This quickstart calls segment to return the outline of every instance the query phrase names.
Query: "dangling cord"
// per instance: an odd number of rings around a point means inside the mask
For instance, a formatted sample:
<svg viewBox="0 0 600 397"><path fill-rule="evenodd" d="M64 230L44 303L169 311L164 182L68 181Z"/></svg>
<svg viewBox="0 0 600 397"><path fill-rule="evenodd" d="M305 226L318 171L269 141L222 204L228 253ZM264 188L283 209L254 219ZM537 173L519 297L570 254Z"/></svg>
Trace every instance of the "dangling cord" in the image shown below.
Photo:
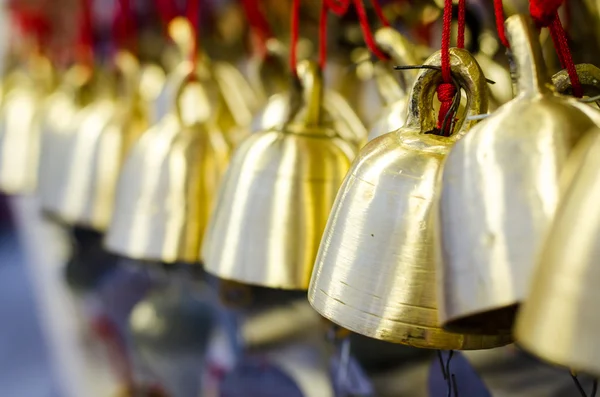
<svg viewBox="0 0 600 397"><path fill-rule="evenodd" d="M177 8L173 0L155 0L155 6L156 10L166 29L170 21L179 15Z"/></svg>
<svg viewBox="0 0 600 397"><path fill-rule="evenodd" d="M456 380L455 375L450 373L450 362L454 355L454 351L450 350L447 357L446 362L444 362L443 355L441 350L437 350L437 353L439 362L443 377L447 384L447 397L451 397L453 393L455 397L459 397L458 393L458 389Z"/></svg>
<svg viewBox="0 0 600 397"><path fill-rule="evenodd" d="M300 0L293 0L292 4L291 19L290 28L291 26L290 38L290 56L289 60L290 64L290 69L295 77L297 74L297 45L299 38L299 22L300 4Z"/></svg>
<svg viewBox="0 0 600 397"><path fill-rule="evenodd" d="M135 384L126 345L121 336L117 327L111 319L105 315L101 315L92 321L92 329L97 333L98 337L108 346L108 352L110 356L111 366L117 370L122 379L130 390L133 390Z"/></svg>
<svg viewBox="0 0 600 397"><path fill-rule="evenodd" d="M94 37L92 16L93 8L92 0L81 0L81 11L80 28L78 48L76 56L79 61L91 68L93 67L94 59Z"/></svg>
<svg viewBox="0 0 600 397"><path fill-rule="evenodd" d="M501 0L494 0L494 6L496 26L499 38L501 42L507 49L511 47L507 39L505 30L504 21L505 20L504 16L503 1Z"/></svg>
<svg viewBox="0 0 600 397"><path fill-rule="evenodd" d="M388 20L385 16L379 3L378 0L371 0L372 5L377 16L383 26L387 27L391 26Z"/></svg>
<svg viewBox="0 0 600 397"><path fill-rule="evenodd" d="M191 61L193 66L193 70L196 70L199 54L198 55L199 43L199 35L200 13L200 0L188 0L187 6L186 15L191 24L193 33L193 42L190 61Z"/></svg>
<svg viewBox="0 0 600 397"><path fill-rule="evenodd" d="M135 52L136 45L134 39L136 29L134 11L132 7L131 0L118 0L117 7L113 24L113 35L117 45L121 48L125 48L133 52Z"/></svg>
<svg viewBox="0 0 600 397"><path fill-rule="evenodd" d="M261 57L265 57L267 50L266 45L267 40L273 37L273 34L267 19L260 8L259 0L242 0L242 4L254 38L257 40L258 48Z"/></svg>
<svg viewBox="0 0 600 397"><path fill-rule="evenodd" d="M441 50L441 69L443 82L437 88L437 97L441 104L438 116L438 127L442 136L450 136L452 133L452 127L453 123L447 123L448 118L454 120L454 115L452 109L455 96L459 94L452 80L450 57L449 51L450 47L450 40L452 21L452 0L445 0L443 16L443 24ZM458 36L457 43L460 49L464 47L465 13L466 6L465 0L459 0L459 17Z"/></svg>
<svg viewBox="0 0 600 397"><path fill-rule="evenodd" d="M364 5L362 0L354 0L354 5L359 18L359 21L365 42L370 51L378 58L382 60L388 60L389 58L385 53L378 48L370 28L367 14L365 10ZM383 17L383 14L381 14L381 21L384 26L389 26L389 22ZM373 0L373 5L378 1Z"/></svg>
<svg viewBox="0 0 600 397"><path fill-rule="evenodd" d="M571 83L573 94L576 97L581 98L583 95L583 90L577 74L576 68L571 55L565 30L562 25L558 13L558 8L563 4L564 0L530 0L530 14L539 27L548 27L559 59L562 67L567 70Z"/></svg>
<svg viewBox="0 0 600 397"><path fill-rule="evenodd" d="M319 31L319 65L321 70L324 70L326 64L327 52L327 17L329 12L331 12L337 16L340 17L346 14L350 5L350 0L322 0L322 4L320 16Z"/></svg>

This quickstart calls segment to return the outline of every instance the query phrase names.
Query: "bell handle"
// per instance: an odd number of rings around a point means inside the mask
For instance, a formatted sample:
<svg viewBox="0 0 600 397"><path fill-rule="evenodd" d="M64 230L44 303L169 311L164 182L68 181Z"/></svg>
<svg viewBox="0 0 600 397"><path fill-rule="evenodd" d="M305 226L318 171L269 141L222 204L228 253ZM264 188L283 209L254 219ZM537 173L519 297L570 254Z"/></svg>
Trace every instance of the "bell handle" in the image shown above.
<svg viewBox="0 0 600 397"><path fill-rule="evenodd" d="M194 40L196 39L194 36L194 30L190 22L187 18L179 16L174 18L168 25L168 37L174 42L180 53L181 59L186 60L192 59L194 48Z"/></svg>
<svg viewBox="0 0 600 397"><path fill-rule="evenodd" d="M120 51L115 54L114 62L117 72L122 76L123 82L123 89L124 91L122 97L127 99L126 100L131 103L138 94L138 90L140 75L140 66L138 61L134 55L126 51Z"/></svg>
<svg viewBox="0 0 600 397"><path fill-rule="evenodd" d="M197 70L195 70L191 62L187 61L182 64L186 67L187 73L183 74L179 82L175 91L175 98L172 111L181 125L185 127L205 123L210 119L212 109L211 102L208 94L199 80Z"/></svg>
<svg viewBox="0 0 600 397"><path fill-rule="evenodd" d="M479 65L473 56L465 49L450 48L450 60L453 77L460 86L466 93L467 102L466 111L459 118L454 129L455 132L448 139L455 141L464 135L478 120L472 116L488 113L488 89L485 77ZM437 117L433 108L433 102L437 87L442 81L442 76L439 68L441 64L441 53L437 52L425 62L425 66L434 67L421 70L413 86L408 108L408 116L405 126L396 132L401 133L407 129L418 130L425 134L437 129Z"/></svg>
<svg viewBox="0 0 600 397"><path fill-rule="evenodd" d="M323 97L324 93L323 80L321 70L315 62L305 60L298 63L297 70L298 77L302 87L303 109L302 119L296 121L301 121L306 127L318 127L321 125L322 117Z"/></svg>
<svg viewBox="0 0 600 397"><path fill-rule="evenodd" d="M507 19L505 23L507 35L517 76L517 94L532 96L542 94L549 94L549 89L546 85L547 73L546 65L539 40L539 35L530 18L524 15L513 15Z"/></svg>
<svg viewBox="0 0 600 397"><path fill-rule="evenodd" d="M600 68L599 68L592 64L578 64L576 67L578 77L582 86L588 95L593 96L600 95ZM572 86L567 70L562 70L553 75L552 82L556 89L561 94L568 95L572 94Z"/></svg>
<svg viewBox="0 0 600 397"><path fill-rule="evenodd" d="M375 34L375 40L378 46L386 53L390 56L393 63L404 66L420 64L416 51L415 46L398 31L390 27L384 27L377 30ZM389 65L381 65L377 64L375 67L375 81L379 92L386 104L390 105L404 98L407 93L404 86L403 87L389 70ZM414 80L417 74L417 70L407 70L403 76L408 76L409 85Z"/></svg>

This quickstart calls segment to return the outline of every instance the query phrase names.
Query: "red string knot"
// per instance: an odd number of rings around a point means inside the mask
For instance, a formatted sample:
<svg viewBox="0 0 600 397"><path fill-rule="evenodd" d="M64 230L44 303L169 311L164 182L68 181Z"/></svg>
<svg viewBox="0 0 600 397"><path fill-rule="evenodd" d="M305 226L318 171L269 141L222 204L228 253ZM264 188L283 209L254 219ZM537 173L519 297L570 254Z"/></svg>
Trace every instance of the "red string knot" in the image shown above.
<svg viewBox="0 0 600 397"><path fill-rule="evenodd" d="M438 128L441 129L444 127L443 135L448 136L452 133L448 129L450 125L449 123L445 126L443 125L447 115L449 111L450 112L455 96L457 93L456 87L451 83L441 83L437 88L437 97L441 104L438 116Z"/></svg>
<svg viewBox="0 0 600 397"><path fill-rule="evenodd" d="M564 0L530 0L530 13L533 19L539 27L548 27L553 21L557 12L560 7L564 2Z"/></svg>

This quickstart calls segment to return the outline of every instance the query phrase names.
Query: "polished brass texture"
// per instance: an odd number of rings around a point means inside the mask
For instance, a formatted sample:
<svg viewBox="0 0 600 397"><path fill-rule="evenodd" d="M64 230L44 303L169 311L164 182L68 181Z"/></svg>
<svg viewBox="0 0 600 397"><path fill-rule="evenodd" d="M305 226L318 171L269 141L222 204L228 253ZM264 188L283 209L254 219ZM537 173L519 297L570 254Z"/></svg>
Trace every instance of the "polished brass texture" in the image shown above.
<svg viewBox="0 0 600 397"><path fill-rule="evenodd" d="M40 57L33 57L26 69L10 73L3 81L2 101L0 111L0 191L7 194L24 194L33 193L37 187L41 132L43 110L42 106L47 94L51 92L52 87L53 71L48 65L47 59Z"/></svg>
<svg viewBox="0 0 600 397"><path fill-rule="evenodd" d="M60 179L57 184L58 193L55 201L47 201L43 209L66 223L101 231L106 229L112 217L116 184L125 155L147 127L148 119L147 110L143 105L139 93L140 72L138 61L129 53L121 52L115 55L115 73L108 76L120 81L115 90L109 89L98 93L98 97L75 116L76 133L68 135L65 148L67 159Z"/></svg>
<svg viewBox="0 0 600 397"><path fill-rule="evenodd" d="M413 86L406 124L400 129L377 138L366 145L354 162L339 192L324 233L313 273L308 296L310 303L321 315L347 329L376 339L423 348L444 349L479 349L500 346L510 342L510 336L478 336L447 333L439 327L436 294L433 211L437 193L439 172L448 150L477 122L460 117L454 136L446 137L435 135L436 119L432 105L437 85L442 79L439 71L427 69L420 72ZM465 50L451 49L451 64L458 81L467 93L468 116L487 112L487 87L482 72L473 57ZM441 56L439 52L426 61L427 65L439 66Z"/></svg>
<svg viewBox="0 0 600 397"><path fill-rule="evenodd" d="M221 188L203 247L203 257L206 271L224 279L273 288L290 289L307 289L322 232L337 191L356 151L355 146L341 139L332 124L324 123L322 79L315 64L304 61L297 66L304 95L299 107L292 106L291 119L282 127L253 134L243 142L235 152Z"/></svg>
<svg viewBox="0 0 600 397"><path fill-rule="evenodd" d="M455 146L448 157L444 170L439 212L442 262L439 273L440 316L443 324L449 330L476 333L510 332L518 303L526 299L536 253L552 218L558 202L559 190L558 180L569 154L578 141L595 123L588 114L596 110L571 98L553 95L546 83L547 78L537 34L528 18L518 15L508 18L506 25L518 75L518 95L479 124Z"/></svg>
<svg viewBox="0 0 600 397"><path fill-rule="evenodd" d="M580 142L568 161L569 175L562 181L567 188L563 190L560 203L550 231L540 252L529 295L518 314L515 336L520 345L525 349L546 361L595 375L600 375L600 344L597 336L600 323L600 312L596 306L599 296L600 269L598 262L600 251L600 212L596 203L600 195L600 180L597 175L597 168L600 164L600 130L595 130Z"/></svg>
<svg viewBox="0 0 600 397"><path fill-rule="evenodd" d="M375 35L375 39L379 47L392 57L391 62L379 63L375 65L374 75L380 95L383 99L384 107L376 122L370 129L368 139L369 141L377 137L398 129L403 126L406 119L408 104L410 97L407 88L411 86L416 75L416 71L406 71L402 73L401 78L402 83L397 80L390 70L392 67L391 63L398 65L417 65L421 63L415 52L415 46L394 29L389 27L385 27L378 30Z"/></svg>
<svg viewBox="0 0 600 397"><path fill-rule="evenodd" d="M110 251L134 259L160 261L168 263L179 262L193 263L199 261L199 252L209 214L213 206L213 199L222 175L227 165L229 150L222 133L213 123L214 100L203 87L201 80L191 82L189 78L193 74L191 62L181 64L188 69L188 78L182 79L170 113L143 135L129 153L118 183L114 215L106 236L105 245Z"/></svg>

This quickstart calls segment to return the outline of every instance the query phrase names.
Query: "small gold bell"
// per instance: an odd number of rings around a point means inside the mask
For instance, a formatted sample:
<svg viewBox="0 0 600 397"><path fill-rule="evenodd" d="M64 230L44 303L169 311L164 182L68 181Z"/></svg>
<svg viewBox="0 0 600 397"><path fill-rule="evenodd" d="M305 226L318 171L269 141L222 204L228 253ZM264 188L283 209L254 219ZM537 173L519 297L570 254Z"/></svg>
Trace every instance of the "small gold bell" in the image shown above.
<svg viewBox="0 0 600 397"><path fill-rule="evenodd" d="M66 168L62 170L62 180L57 183L57 200L47 202L43 209L65 222L96 230L103 231L107 228L112 216L114 200L114 193L121 166L125 156L133 144L147 127L147 110L141 104L138 90L139 86L139 66L136 59L130 54L123 52L116 54L115 64L122 81L123 95L116 97L112 89L101 92L95 100L79 112L74 121L77 126L75 133L67 137L66 145L67 155Z"/></svg>
<svg viewBox="0 0 600 397"><path fill-rule="evenodd" d="M404 78L404 84L399 84L390 71L389 62L387 63L379 63L375 65L374 74L378 89L384 103L384 107L382 112L375 123L370 130L368 140L370 141L377 137L398 129L403 126L406 119L406 114L408 106L409 96L405 86L412 85L416 73L409 71L401 76ZM389 27L385 27L378 30L375 35L375 39L379 47L392 57L393 62L399 65L417 65L420 63L419 59L415 54L414 46L397 31Z"/></svg>
<svg viewBox="0 0 600 397"><path fill-rule="evenodd" d="M594 112L592 108L569 98L553 95L546 85L546 74L537 34L528 18L518 15L508 18L506 23L508 35L518 72L518 95L481 122L462 140L455 146L448 157L443 174L443 184L440 201L440 228L442 265L439 270L440 284L441 320L447 330L475 333L511 332L517 305L526 298L536 253L552 219L559 197L559 178L569 154L579 140L595 123L587 114Z"/></svg>
<svg viewBox="0 0 600 397"><path fill-rule="evenodd" d="M195 73L190 62L184 62L189 78L182 79L174 101L175 106L159 123L146 131L130 151L118 182L114 214L104 242L108 250L133 259L160 261L168 263L179 262L193 263L199 261L199 252L209 214L213 205L213 199L222 175L227 165L229 150L220 130L214 126L212 99L199 80L189 80Z"/></svg>
<svg viewBox="0 0 600 397"><path fill-rule="evenodd" d="M32 61L28 75L23 71L18 71L9 74L3 83L2 105L0 109L0 191L9 194L24 194L33 193L37 188L42 121L44 100L50 92L51 87L52 69L47 66L47 59L35 57ZM46 73L37 74L40 68Z"/></svg>
<svg viewBox="0 0 600 397"><path fill-rule="evenodd" d="M324 233L313 273L308 296L311 305L323 316L345 328L373 338L422 348L445 349L480 349L501 346L511 342L510 336L478 336L445 332L439 325L436 297L433 208L438 190L438 178L443 161L453 144L465 134L476 122L462 116L459 121L459 131L449 138L430 133L437 127L432 105L437 84L441 81L441 73L435 70L428 69L420 72L413 86L408 108L408 116L405 126L371 141L359 154L341 187ZM485 113L487 109L487 89L484 77L474 58L466 50L450 49L452 68L467 94L468 106L467 116ZM426 65L439 66L441 57L439 51L426 61Z"/></svg>
<svg viewBox="0 0 600 397"><path fill-rule="evenodd" d="M525 349L547 361L600 376L600 344L597 336L600 325L600 312L596 306L599 298L598 285L600 278L600 268L597 261L600 256L600 210L597 204L600 197L600 180L596 174L600 163L600 130L595 129L580 142L570 157L561 183L564 187L561 201L548 236L543 244L532 280L531 290L519 313L515 333L516 340Z"/></svg>
<svg viewBox="0 0 600 397"><path fill-rule="evenodd" d="M297 66L304 95L303 101L285 127L252 134L236 150L222 185L203 247L203 258L207 272L224 279L273 288L290 289L307 289L319 242L336 193L355 153L355 147L341 139L331 124L324 124L322 117L322 80L317 65L305 61Z"/></svg>

